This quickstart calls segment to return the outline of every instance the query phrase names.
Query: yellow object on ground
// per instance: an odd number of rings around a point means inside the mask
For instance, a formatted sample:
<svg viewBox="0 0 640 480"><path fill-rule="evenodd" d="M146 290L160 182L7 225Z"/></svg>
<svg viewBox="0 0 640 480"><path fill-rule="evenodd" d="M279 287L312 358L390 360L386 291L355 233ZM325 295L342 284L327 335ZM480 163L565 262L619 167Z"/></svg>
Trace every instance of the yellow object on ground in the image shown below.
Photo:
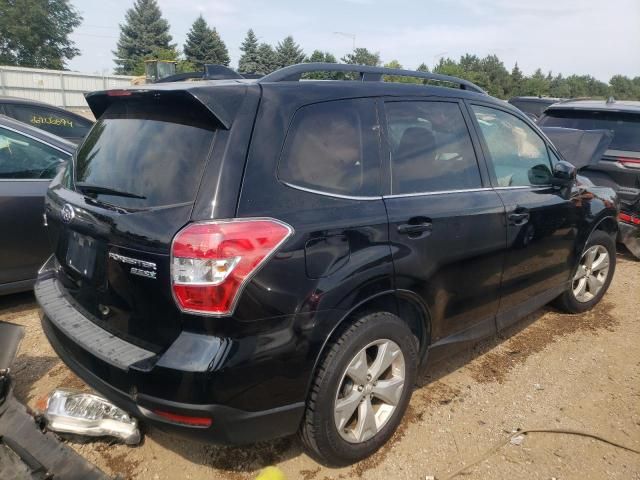
<svg viewBox="0 0 640 480"><path fill-rule="evenodd" d="M279 469L273 466L269 466L262 470L255 480L286 480L284 473Z"/></svg>

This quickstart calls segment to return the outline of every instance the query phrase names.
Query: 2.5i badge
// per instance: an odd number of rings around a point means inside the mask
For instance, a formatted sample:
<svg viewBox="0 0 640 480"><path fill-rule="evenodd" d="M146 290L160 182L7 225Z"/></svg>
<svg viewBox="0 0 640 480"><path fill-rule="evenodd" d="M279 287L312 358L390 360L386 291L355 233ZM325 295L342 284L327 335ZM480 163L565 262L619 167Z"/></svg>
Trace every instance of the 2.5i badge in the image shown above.
<svg viewBox="0 0 640 480"><path fill-rule="evenodd" d="M113 252L109 252L109 258L119 262L131 265L130 272L131 274L151 279L156 279L157 271L156 263L137 259L118 254Z"/></svg>

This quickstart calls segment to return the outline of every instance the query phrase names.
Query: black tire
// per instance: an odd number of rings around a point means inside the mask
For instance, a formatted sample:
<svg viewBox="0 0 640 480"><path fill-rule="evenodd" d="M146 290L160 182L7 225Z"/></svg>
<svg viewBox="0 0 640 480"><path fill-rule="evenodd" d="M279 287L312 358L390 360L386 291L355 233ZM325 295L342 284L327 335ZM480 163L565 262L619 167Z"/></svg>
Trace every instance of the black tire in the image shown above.
<svg viewBox="0 0 640 480"><path fill-rule="evenodd" d="M599 245L603 246L607 251L609 255L609 268L608 275L600 291L590 300L586 302L579 301L574 294L573 287L573 278L579 267L580 263L579 259L572 273L572 282L569 288L555 300L554 304L560 309L568 313L581 313L589 310L595 306L602 298L608 289L612 280L615 271L616 263L616 246L615 241L610 235L603 231L595 230L590 236L584 248L583 252L594 246Z"/></svg>
<svg viewBox="0 0 640 480"><path fill-rule="evenodd" d="M346 328L328 349L321 362L312 384L303 421L300 430L300 436L308 454L324 465L335 467L349 465L370 456L388 441L398 427L407 408L415 382L418 362L418 348L417 341L406 323L396 316L386 311L365 315ZM385 339L395 342L404 356L405 377L401 395L395 409L387 421L374 436L360 443L350 443L339 434L334 418L334 411L337 391L348 365L360 351L372 342Z"/></svg>

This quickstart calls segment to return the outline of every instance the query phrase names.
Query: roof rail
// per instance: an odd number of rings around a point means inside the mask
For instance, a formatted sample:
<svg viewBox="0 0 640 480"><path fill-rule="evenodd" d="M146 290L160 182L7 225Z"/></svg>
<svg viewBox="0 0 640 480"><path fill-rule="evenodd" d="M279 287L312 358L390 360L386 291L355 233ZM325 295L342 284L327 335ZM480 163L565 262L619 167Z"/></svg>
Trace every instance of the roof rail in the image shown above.
<svg viewBox="0 0 640 480"><path fill-rule="evenodd" d="M282 68L261 78L260 83L272 82L295 81L299 81L304 73L321 72L351 72L358 73L361 81L382 81L382 76L387 75L402 76L419 78L449 83L457 85L459 88L479 93L486 94L487 92L473 83L466 80L451 76L434 73L417 71L360 65L329 63L302 63Z"/></svg>

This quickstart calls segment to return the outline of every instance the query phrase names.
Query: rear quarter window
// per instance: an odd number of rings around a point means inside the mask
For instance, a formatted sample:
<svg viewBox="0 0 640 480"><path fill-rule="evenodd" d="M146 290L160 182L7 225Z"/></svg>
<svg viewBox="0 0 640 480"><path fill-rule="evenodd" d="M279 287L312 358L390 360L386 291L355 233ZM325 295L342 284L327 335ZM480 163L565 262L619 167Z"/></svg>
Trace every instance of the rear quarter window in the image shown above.
<svg viewBox="0 0 640 480"><path fill-rule="evenodd" d="M352 196L376 196L380 194L379 128L374 103L369 99L350 99L314 104L300 108L294 116L289 129L278 168L278 178L283 182L295 187L307 188L322 193Z"/></svg>

